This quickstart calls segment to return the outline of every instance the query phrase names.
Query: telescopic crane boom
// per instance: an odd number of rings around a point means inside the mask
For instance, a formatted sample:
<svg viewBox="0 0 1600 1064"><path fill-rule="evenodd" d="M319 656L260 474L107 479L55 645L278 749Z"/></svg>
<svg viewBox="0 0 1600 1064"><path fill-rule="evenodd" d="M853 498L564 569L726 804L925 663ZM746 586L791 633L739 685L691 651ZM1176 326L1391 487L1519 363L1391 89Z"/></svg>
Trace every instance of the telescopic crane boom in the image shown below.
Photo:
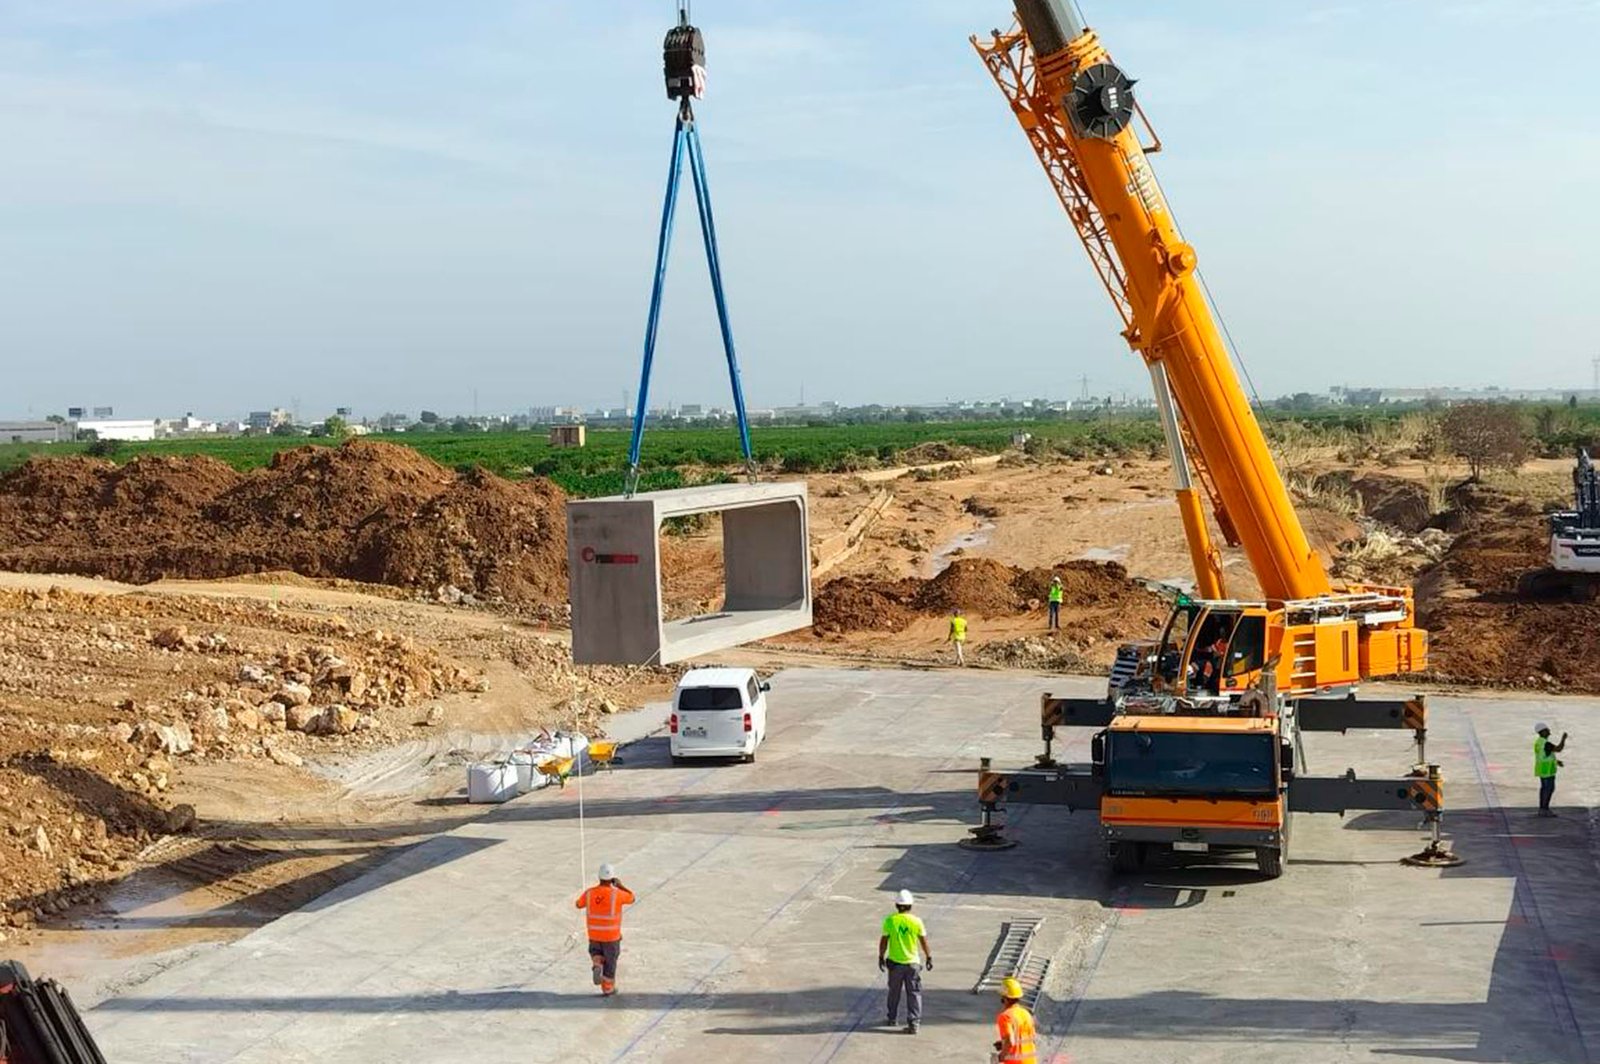
<svg viewBox="0 0 1600 1064"><path fill-rule="evenodd" d="M1110 857L1119 868L1134 868L1156 853L1251 851L1267 876L1281 874L1293 812L1343 812L1353 809L1416 809L1432 827L1433 844L1408 862L1437 865L1456 862L1439 837L1442 777L1426 760L1424 700L1356 701L1355 688L1363 680L1420 671L1426 667L1427 634L1416 626L1411 589L1333 584L1321 558L1313 551L1242 387L1197 271L1197 254L1180 233L1146 156L1159 148L1125 75L1067 0L1015 0L1019 28L973 42L1046 170L1123 322L1123 335L1150 371L1173 464L1180 514L1196 572L1197 598L1181 597L1158 641L1123 647L1105 700L1042 696L1041 723L1046 748L1033 767L1006 773L981 764L978 791L984 821L968 844L983 849L1011 845L994 818L1009 802L1097 810ZM1418 759L1409 774L1389 779L1307 776L1302 733L1388 727L1414 732ZM1226 598L1220 557L1209 537L1201 496L1205 496L1227 542L1242 547L1264 593L1259 602ZM1058 727L1095 726L1090 764L1059 764L1050 749Z"/></svg>
<svg viewBox="0 0 1600 1064"><path fill-rule="evenodd" d="M1332 585L1323 561L1312 548L1241 384L1197 271L1197 253L1183 238L1151 167L1139 131L1149 128L1134 94L1134 81L1120 69L1068 0L1016 0L1020 28L974 44L1001 88L1058 192L1124 322L1124 337L1150 370L1174 465L1180 511L1196 572L1199 600L1226 599L1219 555L1209 539L1202 509L1202 489L1226 538L1242 548L1277 623L1268 625L1266 656L1287 663L1277 676L1286 690L1341 687L1366 678L1416 671L1426 664L1426 633L1416 628L1410 589ZM1339 640L1308 638L1290 655L1299 619L1325 626L1339 617L1353 625Z"/></svg>

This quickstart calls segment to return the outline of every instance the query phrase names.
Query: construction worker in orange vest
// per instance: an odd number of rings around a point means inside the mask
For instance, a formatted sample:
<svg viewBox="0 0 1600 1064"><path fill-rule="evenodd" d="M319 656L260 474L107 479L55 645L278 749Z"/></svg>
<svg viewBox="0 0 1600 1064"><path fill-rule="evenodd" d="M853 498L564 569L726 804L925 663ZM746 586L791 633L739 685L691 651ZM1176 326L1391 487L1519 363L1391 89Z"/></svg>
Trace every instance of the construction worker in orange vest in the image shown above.
<svg viewBox="0 0 1600 1064"><path fill-rule="evenodd" d="M1020 1003L1025 991L1015 978L1006 978L1002 983L1000 991L1003 1007L996 1020L999 1038L994 1044L998 1064L1037 1064L1035 1025L1032 1014Z"/></svg>
<svg viewBox="0 0 1600 1064"><path fill-rule="evenodd" d="M623 907L635 903L635 895L618 881L611 864L602 864L599 869L599 884L585 890L576 900L576 907L586 910L587 932L594 984L600 987L603 996L615 995L617 966L621 948Z"/></svg>

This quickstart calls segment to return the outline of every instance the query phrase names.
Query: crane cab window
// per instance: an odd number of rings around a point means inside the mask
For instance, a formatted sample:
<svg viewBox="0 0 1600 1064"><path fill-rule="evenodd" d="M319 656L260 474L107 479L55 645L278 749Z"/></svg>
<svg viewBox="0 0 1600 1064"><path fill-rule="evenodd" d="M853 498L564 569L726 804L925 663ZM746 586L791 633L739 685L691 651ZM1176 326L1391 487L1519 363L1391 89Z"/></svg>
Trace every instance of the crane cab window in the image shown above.
<svg viewBox="0 0 1600 1064"><path fill-rule="evenodd" d="M1156 673L1160 680L1175 685L1184 674L1184 663L1191 630L1196 619L1202 612L1200 607L1191 605L1177 607L1171 615L1161 641L1156 660Z"/></svg>
<svg viewBox="0 0 1600 1064"><path fill-rule="evenodd" d="M1234 632L1227 659L1226 677L1237 677L1258 671L1263 667L1265 658L1266 618L1260 615L1247 615L1240 618Z"/></svg>
<svg viewBox="0 0 1600 1064"><path fill-rule="evenodd" d="M1222 675L1229 661L1229 650L1240 614L1230 611L1209 611L1199 625L1192 646L1189 674L1191 688L1214 694L1220 693Z"/></svg>

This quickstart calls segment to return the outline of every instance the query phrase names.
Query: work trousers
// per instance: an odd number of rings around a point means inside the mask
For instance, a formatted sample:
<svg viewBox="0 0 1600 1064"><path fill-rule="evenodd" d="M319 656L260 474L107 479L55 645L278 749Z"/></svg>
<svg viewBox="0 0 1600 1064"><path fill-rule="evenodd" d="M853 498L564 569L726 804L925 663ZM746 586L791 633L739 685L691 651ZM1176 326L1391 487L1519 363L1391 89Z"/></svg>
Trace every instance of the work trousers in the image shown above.
<svg viewBox="0 0 1600 1064"><path fill-rule="evenodd" d="M1539 807L1541 811L1549 811L1555 787L1556 780L1555 776L1540 777L1540 786Z"/></svg>
<svg viewBox="0 0 1600 1064"><path fill-rule="evenodd" d="M1059 616L1061 603L1052 601L1048 605L1048 627L1051 629L1060 629Z"/></svg>
<svg viewBox="0 0 1600 1064"><path fill-rule="evenodd" d="M906 996L907 1010L907 1021L912 1027L920 1024L922 1008L921 964L907 964L888 960L888 986L887 1017L892 1022L897 1018L902 993Z"/></svg>
<svg viewBox="0 0 1600 1064"><path fill-rule="evenodd" d="M596 961L600 962L602 977L607 981L615 981L622 941L618 940L605 942L590 940L589 945L589 952L592 962Z"/></svg>
<svg viewBox="0 0 1600 1064"><path fill-rule="evenodd" d="M964 652L964 640L954 640L953 642L956 661L958 665L965 665Z"/></svg>

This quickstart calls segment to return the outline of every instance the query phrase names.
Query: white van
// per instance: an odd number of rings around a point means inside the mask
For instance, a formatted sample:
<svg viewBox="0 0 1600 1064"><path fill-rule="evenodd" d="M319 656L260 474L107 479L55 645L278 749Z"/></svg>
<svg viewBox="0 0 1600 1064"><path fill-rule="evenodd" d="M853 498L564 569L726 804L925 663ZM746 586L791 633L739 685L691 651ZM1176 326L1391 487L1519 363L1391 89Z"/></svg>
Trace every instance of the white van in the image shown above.
<svg viewBox="0 0 1600 1064"><path fill-rule="evenodd" d="M754 671L747 668L708 668L691 670L684 674L676 688L669 724L669 749L674 764L691 757L739 757L752 763L767 731L767 683L759 682Z"/></svg>

